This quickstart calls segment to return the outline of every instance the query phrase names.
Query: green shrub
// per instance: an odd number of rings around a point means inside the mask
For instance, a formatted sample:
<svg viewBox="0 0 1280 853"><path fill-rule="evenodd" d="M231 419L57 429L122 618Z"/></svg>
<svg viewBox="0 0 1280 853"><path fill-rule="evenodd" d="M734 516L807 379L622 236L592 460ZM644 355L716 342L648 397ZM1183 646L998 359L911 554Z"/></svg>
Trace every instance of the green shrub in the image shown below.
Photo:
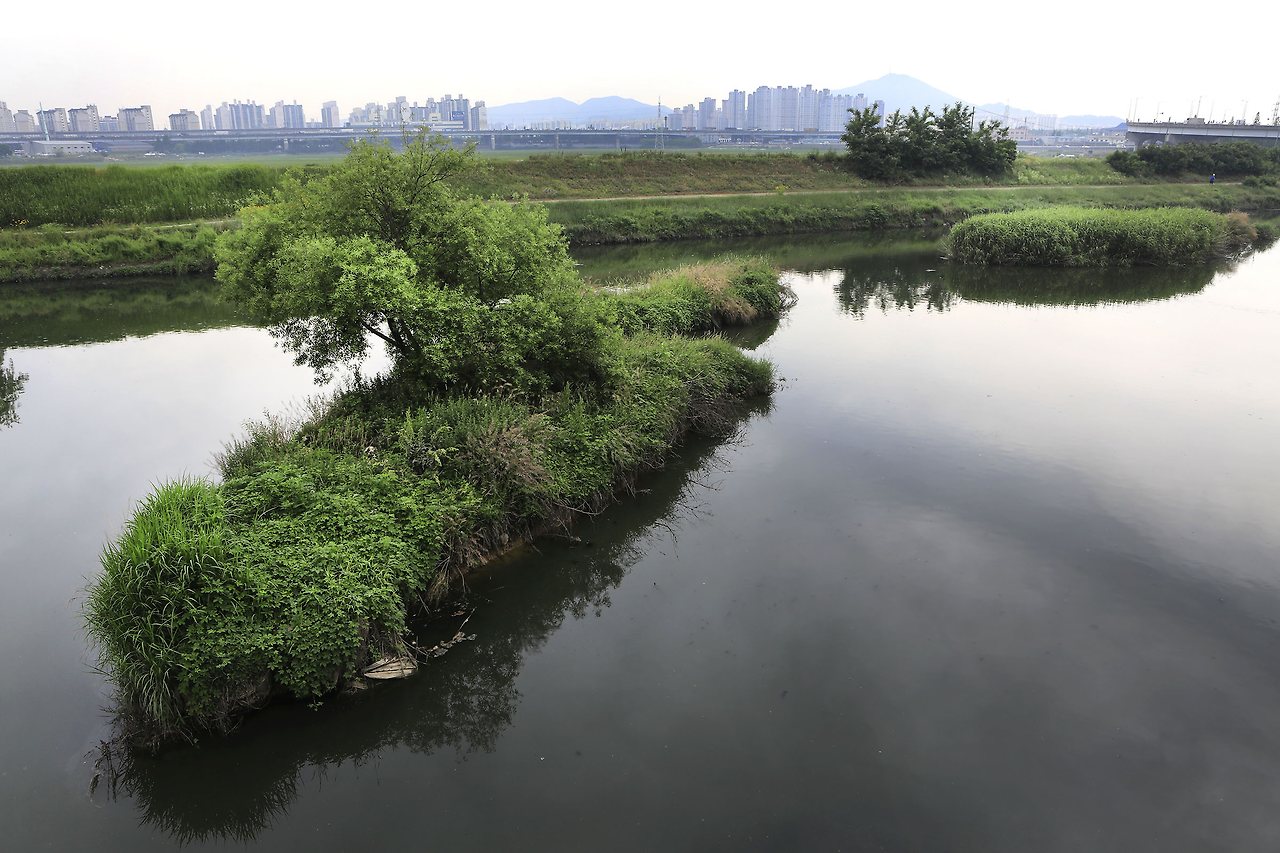
<svg viewBox="0 0 1280 853"><path fill-rule="evenodd" d="M1229 215L1182 208L1143 210L1108 210L1060 207L1011 213L978 215L954 226L948 238L950 256L959 263L995 265L1082 266L1184 265L1201 263L1244 251L1258 236L1245 214L1236 213Z"/></svg>

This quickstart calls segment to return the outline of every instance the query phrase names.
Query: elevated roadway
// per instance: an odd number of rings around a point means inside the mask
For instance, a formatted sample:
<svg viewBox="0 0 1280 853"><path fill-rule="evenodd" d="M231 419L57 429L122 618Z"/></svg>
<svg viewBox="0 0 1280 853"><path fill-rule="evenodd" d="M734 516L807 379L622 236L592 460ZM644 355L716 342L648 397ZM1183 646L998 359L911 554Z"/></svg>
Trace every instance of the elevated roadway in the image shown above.
<svg viewBox="0 0 1280 853"><path fill-rule="evenodd" d="M1269 124L1217 123L1195 121L1191 122L1128 122L1126 140L1135 147L1156 144L1181 144L1190 142L1211 143L1241 141L1253 143L1268 147L1280 147L1280 125Z"/></svg>

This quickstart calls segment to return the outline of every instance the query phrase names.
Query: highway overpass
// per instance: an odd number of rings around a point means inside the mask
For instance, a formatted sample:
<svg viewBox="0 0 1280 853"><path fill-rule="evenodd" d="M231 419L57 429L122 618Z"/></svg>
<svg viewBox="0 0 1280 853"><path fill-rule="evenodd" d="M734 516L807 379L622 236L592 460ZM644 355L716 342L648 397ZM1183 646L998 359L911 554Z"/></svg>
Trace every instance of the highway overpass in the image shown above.
<svg viewBox="0 0 1280 853"><path fill-rule="evenodd" d="M1268 147L1280 147L1280 124L1211 123L1201 120L1186 122L1128 122L1126 137L1129 144L1136 147L1154 144L1181 144L1191 142L1208 143L1231 142L1249 142Z"/></svg>

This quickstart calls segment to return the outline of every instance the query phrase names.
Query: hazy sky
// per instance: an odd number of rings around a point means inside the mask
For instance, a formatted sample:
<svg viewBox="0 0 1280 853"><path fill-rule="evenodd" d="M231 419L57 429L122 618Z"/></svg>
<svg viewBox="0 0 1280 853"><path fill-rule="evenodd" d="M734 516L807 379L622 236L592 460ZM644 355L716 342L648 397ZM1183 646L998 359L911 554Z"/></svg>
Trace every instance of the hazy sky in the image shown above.
<svg viewBox="0 0 1280 853"><path fill-rule="evenodd" d="M1043 112L1127 115L1135 98L1142 118L1151 118L1157 108L1181 118L1199 98L1201 115L1220 118L1261 111L1266 121L1280 92L1274 45L1280 10L1272 0L1237 0L1218 19L1202 4L1194 17L1173 3L1066 4L1052 10L1007 1L887 3L875 10L860 4L704 4L655 0L647 3L541 2L287 4L230 0L209 4L124 0L120 4L71 0L48 5L38 1L8 3L0 23L0 99L15 107L98 105L105 115L122 105L150 104L157 116L224 100L300 101L314 119L323 100L337 100L345 115L352 105L404 95L411 101L460 93L493 105L558 95L577 101L612 94L679 105L736 88L811 84L836 89L891 72L909 74L973 103L1002 102Z"/></svg>

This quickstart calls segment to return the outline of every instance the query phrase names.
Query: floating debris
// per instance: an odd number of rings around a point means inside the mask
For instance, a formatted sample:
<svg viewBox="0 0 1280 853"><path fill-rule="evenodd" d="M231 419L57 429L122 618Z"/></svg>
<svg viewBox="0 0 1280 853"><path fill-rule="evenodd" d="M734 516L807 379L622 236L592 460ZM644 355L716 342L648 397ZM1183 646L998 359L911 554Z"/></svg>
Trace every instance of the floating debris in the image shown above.
<svg viewBox="0 0 1280 853"><path fill-rule="evenodd" d="M379 680L387 680L405 678L416 673L417 663L412 657L385 657L372 664L363 671L364 678Z"/></svg>

